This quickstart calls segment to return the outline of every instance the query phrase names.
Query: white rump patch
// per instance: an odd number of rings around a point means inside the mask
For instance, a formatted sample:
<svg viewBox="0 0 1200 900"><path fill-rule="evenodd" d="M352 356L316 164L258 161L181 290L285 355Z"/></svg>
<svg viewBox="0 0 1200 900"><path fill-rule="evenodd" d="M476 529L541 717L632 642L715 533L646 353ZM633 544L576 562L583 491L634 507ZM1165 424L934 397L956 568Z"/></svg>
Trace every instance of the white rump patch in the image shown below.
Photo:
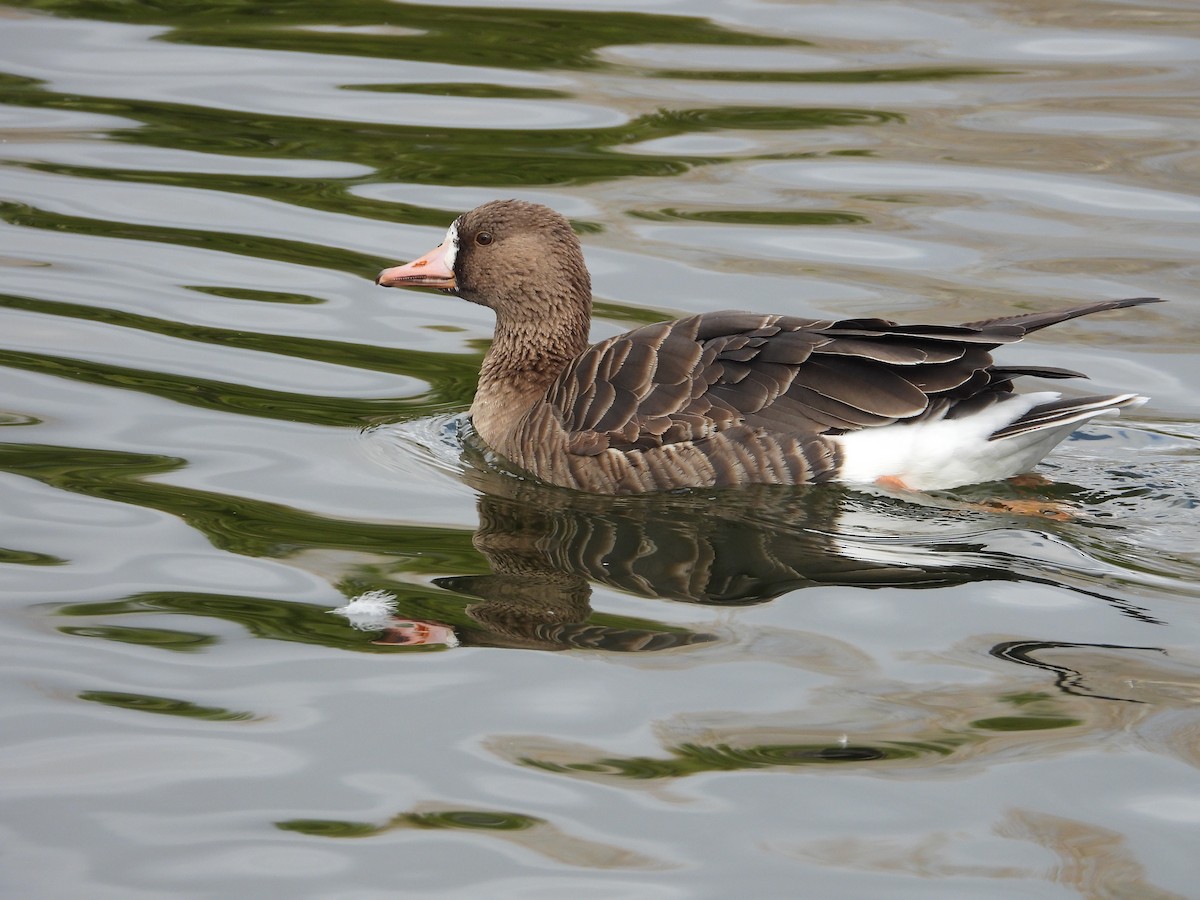
<svg viewBox="0 0 1200 900"><path fill-rule="evenodd" d="M1046 427L997 440L988 440L993 433L1017 420L1038 405L1059 399L1061 395L1051 391L1016 395L968 417L862 429L835 437L844 454L840 482L866 484L893 477L901 479L909 489L923 491L944 489L1002 479L1030 470L1085 419L1105 415L1118 415L1119 409L1107 404L1081 410L1076 416ZM1111 398L1112 404L1131 400L1131 394Z"/></svg>
<svg viewBox="0 0 1200 900"><path fill-rule="evenodd" d="M456 219L448 229L443 244L446 248L444 256L445 265L450 272L454 272L454 265L459 246L458 229L458 220Z"/></svg>

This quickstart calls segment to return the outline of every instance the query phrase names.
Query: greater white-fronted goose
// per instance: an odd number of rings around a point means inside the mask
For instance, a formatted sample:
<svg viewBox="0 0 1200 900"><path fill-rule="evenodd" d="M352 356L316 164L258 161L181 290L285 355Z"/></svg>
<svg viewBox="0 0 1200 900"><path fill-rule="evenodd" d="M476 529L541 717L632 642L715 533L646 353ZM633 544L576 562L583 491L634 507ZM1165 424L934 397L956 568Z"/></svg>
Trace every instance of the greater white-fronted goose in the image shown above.
<svg viewBox="0 0 1200 900"><path fill-rule="evenodd" d="M491 308L496 314L495 338L484 360L470 418L480 438L514 465L548 483L608 495L745 484L872 483L915 490L935 490L1008 477L1029 470L1082 421L1146 401L1133 393L1064 399L1055 392L1014 393L1015 376L1083 377L1064 368L995 366L989 351L1035 330L1090 313L1155 302L1157 298L1132 298L956 325L901 325L878 318L814 319L733 311L702 314L640 328L588 346L592 290L580 243L565 217L542 205L509 200L490 202L458 217L439 246L414 262L381 271L376 283L390 287L432 287Z"/></svg>

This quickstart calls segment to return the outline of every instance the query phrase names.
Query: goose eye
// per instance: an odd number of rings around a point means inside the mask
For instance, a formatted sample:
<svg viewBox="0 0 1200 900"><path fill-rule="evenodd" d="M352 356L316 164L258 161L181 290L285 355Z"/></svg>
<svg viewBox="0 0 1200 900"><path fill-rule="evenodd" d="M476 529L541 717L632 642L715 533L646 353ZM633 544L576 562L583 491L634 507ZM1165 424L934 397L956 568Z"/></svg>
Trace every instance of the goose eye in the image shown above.
<svg viewBox="0 0 1200 900"><path fill-rule="evenodd" d="M490 245L493 241L492 233L484 231L477 234L475 239L477 244L484 245Z"/></svg>

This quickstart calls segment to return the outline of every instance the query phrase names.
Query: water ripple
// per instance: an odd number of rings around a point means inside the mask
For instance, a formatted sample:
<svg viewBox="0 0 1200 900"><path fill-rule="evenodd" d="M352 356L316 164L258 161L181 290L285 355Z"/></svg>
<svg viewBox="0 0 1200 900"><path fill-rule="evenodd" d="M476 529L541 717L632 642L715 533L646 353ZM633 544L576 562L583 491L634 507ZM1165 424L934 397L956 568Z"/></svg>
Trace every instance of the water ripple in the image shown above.
<svg viewBox="0 0 1200 900"><path fill-rule="evenodd" d="M691 3L530 0L517 7L447 2L13 0L0 14L0 567L5 586L1 761L7 884L14 896L321 895L727 897L803 883L813 896L1001 897L1058 893L1190 896L1197 754L1200 402L1197 398L1197 18L1187 2L1016 4ZM562 209L582 236L595 284L595 338L670 316L740 306L804 316L863 315L952 323L1112 296L1162 295L1169 304L1066 325L1004 351L1012 365L1051 363L1091 373L1090 391L1139 390L1153 399L1129 417L1080 431L1038 469L1045 479L906 498L853 490L690 492L656 498L596 498L536 485L479 445L464 417L493 321L489 310L435 294L378 291L374 273L428 249L462 209L513 194ZM370 594L393 598L364 631L327 612Z"/></svg>

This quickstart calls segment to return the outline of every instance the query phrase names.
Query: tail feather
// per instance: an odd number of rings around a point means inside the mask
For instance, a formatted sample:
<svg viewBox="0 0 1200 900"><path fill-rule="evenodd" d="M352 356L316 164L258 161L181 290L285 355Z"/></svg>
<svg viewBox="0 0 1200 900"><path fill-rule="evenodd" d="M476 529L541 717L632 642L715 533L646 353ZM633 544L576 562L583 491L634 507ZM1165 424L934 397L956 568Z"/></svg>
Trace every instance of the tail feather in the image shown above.
<svg viewBox="0 0 1200 900"><path fill-rule="evenodd" d="M1037 366L991 366L988 370L994 377L995 382L1020 376L1030 376L1048 379L1087 378L1084 373L1057 367Z"/></svg>
<svg viewBox="0 0 1200 900"><path fill-rule="evenodd" d="M1037 405L1028 412L1008 425L992 433L987 440L995 441L1072 424L1100 415L1115 414L1122 408L1141 405L1149 399L1133 393L1118 395L1092 396L1077 398L1064 398Z"/></svg>
<svg viewBox="0 0 1200 900"><path fill-rule="evenodd" d="M1050 326L1065 321L1097 312L1142 305L1150 303L1163 302L1162 298L1152 297L1139 297L1104 301L1057 310L1016 315L964 323L966 327L981 328L997 325L1014 325L1024 329L1026 333Z"/></svg>

